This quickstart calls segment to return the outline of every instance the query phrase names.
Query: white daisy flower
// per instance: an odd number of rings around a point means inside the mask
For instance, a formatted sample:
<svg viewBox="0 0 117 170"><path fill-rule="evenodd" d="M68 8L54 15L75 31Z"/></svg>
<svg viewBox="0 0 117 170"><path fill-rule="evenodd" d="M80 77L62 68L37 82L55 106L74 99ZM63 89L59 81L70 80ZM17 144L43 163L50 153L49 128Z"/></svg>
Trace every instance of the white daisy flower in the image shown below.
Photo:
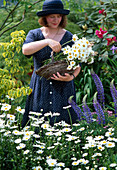
<svg viewBox="0 0 117 170"><path fill-rule="evenodd" d="M73 67L76 63L74 60L72 61L70 61L70 65Z"/></svg>
<svg viewBox="0 0 117 170"><path fill-rule="evenodd" d="M68 55L67 57L68 61L70 61L74 59L74 55Z"/></svg>
<svg viewBox="0 0 117 170"><path fill-rule="evenodd" d="M89 163L89 161L87 160L85 160L81 163L85 165Z"/></svg>
<svg viewBox="0 0 117 170"><path fill-rule="evenodd" d="M45 113L44 116L46 117L51 116L52 118L52 112L47 112L49 113Z"/></svg>
<svg viewBox="0 0 117 170"><path fill-rule="evenodd" d="M6 95L7 98L11 100L14 100L14 98L13 98L8 95Z"/></svg>
<svg viewBox="0 0 117 170"><path fill-rule="evenodd" d="M71 108L71 105L67 105L69 106L64 106L63 109L67 109Z"/></svg>
<svg viewBox="0 0 117 170"><path fill-rule="evenodd" d="M113 142L107 142L106 147L109 148L115 147L115 143Z"/></svg>
<svg viewBox="0 0 117 170"><path fill-rule="evenodd" d="M60 116L60 113L56 113L58 112L52 114L54 115L51 116Z"/></svg>
<svg viewBox="0 0 117 170"><path fill-rule="evenodd" d="M37 167L32 167L33 170L42 170L44 169L40 166L35 166Z"/></svg>
<svg viewBox="0 0 117 170"><path fill-rule="evenodd" d="M17 139L13 142L17 143L21 143L21 139L19 139L21 138Z"/></svg>
<svg viewBox="0 0 117 170"><path fill-rule="evenodd" d="M46 132L45 135L50 136L54 135L53 134L52 132Z"/></svg>
<svg viewBox="0 0 117 170"><path fill-rule="evenodd" d="M50 127L50 126L51 125L45 123L40 126L44 129L46 129Z"/></svg>
<svg viewBox="0 0 117 170"><path fill-rule="evenodd" d="M72 39L74 42L78 40L78 37L75 33L72 38Z"/></svg>
<svg viewBox="0 0 117 170"><path fill-rule="evenodd" d="M101 151L103 151L105 149L102 145L98 145L97 148Z"/></svg>
<svg viewBox="0 0 117 170"><path fill-rule="evenodd" d="M99 167L99 170L106 170L108 168L104 167Z"/></svg>
<svg viewBox="0 0 117 170"><path fill-rule="evenodd" d="M46 161L50 167L54 167L57 163L57 160L55 159L47 159Z"/></svg>
<svg viewBox="0 0 117 170"><path fill-rule="evenodd" d="M62 128L62 132L69 132L73 129L68 128L64 128L63 130Z"/></svg>
<svg viewBox="0 0 117 170"><path fill-rule="evenodd" d="M79 165L79 161L76 161L72 162L72 165L75 166Z"/></svg>
<svg viewBox="0 0 117 170"><path fill-rule="evenodd" d="M26 147L26 144L22 143L20 143L19 146L16 147L18 151L19 150L22 149Z"/></svg>
<svg viewBox="0 0 117 170"><path fill-rule="evenodd" d="M18 105L17 108L15 110L20 113L24 114L25 110L26 109L21 109L20 105L19 107Z"/></svg>
<svg viewBox="0 0 117 170"><path fill-rule="evenodd" d="M109 130L109 132L106 132L105 135L107 137L109 137L115 134L113 132L112 134Z"/></svg>
<svg viewBox="0 0 117 170"><path fill-rule="evenodd" d="M83 153L82 157L84 157L88 155L88 153Z"/></svg>
<svg viewBox="0 0 117 170"><path fill-rule="evenodd" d="M30 136L24 136L22 139L22 140L27 141L30 139Z"/></svg>
<svg viewBox="0 0 117 170"><path fill-rule="evenodd" d="M1 108L1 110L5 111L9 111L11 109L11 105L6 106L8 105L5 106L4 104Z"/></svg>
<svg viewBox="0 0 117 170"><path fill-rule="evenodd" d="M31 150L26 150L22 153L25 155L29 153L30 151Z"/></svg>
<svg viewBox="0 0 117 170"><path fill-rule="evenodd" d="M116 163L112 163L111 162L110 167L114 167L117 166L117 164Z"/></svg>
<svg viewBox="0 0 117 170"><path fill-rule="evenodd" d="M65 163L61 162L60 162L56 164L56 166L65 167Z"/></svg>
<svg viewBox="0 0 117 170"><path fill-rule="evenodd" d="M24 133L17 130L14 130L12 133L15 135L22 135Z"/></svg>
<svg viewBox="0 0 117 170"><path fill-rule="evenodd" d="M39 154L42 154L43 152L43 150L42 150L35 151Z"/></svg>

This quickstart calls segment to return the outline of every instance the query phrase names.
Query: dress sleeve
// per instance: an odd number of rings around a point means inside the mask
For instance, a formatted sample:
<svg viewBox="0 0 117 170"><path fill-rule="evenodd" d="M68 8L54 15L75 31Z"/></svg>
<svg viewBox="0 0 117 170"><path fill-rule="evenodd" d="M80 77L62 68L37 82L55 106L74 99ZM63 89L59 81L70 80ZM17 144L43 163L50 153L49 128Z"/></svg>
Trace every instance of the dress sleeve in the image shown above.
<svg viewBox="0 0 117 170"><path fill-rule="evenodd" d="M34 42L35 40L35 36L33 30L30 30L28 33L24 42L23 45L26 44L31 43L29 42ZM28 58L29 58L33 55L24 55Z"/></svg>

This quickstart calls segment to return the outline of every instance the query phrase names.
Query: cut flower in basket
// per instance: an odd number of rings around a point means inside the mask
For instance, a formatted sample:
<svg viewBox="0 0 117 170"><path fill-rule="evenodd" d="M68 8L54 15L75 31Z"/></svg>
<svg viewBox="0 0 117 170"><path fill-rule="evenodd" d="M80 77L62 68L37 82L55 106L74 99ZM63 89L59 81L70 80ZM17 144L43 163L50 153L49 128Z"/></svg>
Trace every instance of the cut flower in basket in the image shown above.
<svg viewBox="0 0 117 170"><path fill-rule="evenodd" d="M42 77L44 77L48 80L51 79L52 76L58 72L62 75L64 75L66 73L73 74L74 70L81 65L79 64L84 62L90 64L94 62L94 55L96 55L96 51L95 53L92 49L93 44L89 42L86 38L78 39L77 35L75 34L74 33L72 40L68 41L70 42L74 42L74 43L71 48L68 44L65 48L62 48L61 52L56 56L53 55L53 50L52 52L49 60L44 62L46 63L36 71L36 75L37 74ZM66 43L62 45L66 46L64 45L69 43L68 42L67 41ZM50 61L49 62L49 63L46 62Z"/></svg>
<svg viewBox="0 0 117 170"><path fill-rule="evenodd" d="M74 33L72 40L73 42L74 40L74 45L73 43L72 47L68 46L68 45L64 48L62 48L63 54L68 56L66 58L68 62L68 65L67 70L76 69L78 66L79 68L79 63L83 63L83 62L88 64L92 64L94 61L94 56L96 55L96 51L95 53L92 49L93 44L89 42L86 38L83 37L82 39L78 39L77 35L75 34Z"/></svg>

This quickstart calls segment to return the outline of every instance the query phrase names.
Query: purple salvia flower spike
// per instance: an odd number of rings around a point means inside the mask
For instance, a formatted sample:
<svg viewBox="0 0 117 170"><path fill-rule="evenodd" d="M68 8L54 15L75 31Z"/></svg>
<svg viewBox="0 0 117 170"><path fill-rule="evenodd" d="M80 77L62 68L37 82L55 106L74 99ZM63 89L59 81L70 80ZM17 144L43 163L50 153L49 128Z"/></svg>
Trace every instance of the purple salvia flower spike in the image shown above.
<svg viewBox="0 0 117 170"><path fill-rule="evenodd" d="M98 116L98 120L99 124L102 124L100 123L105 124L105 116L102 108L101 107L101 106L98 101L97 98L97 91L94 95L94 97L93 104L96 112Z"/></svg>
<svg viewBox="0 0 117 170"><path fill-rule="evenodd" d="M87 104L86 105L86 100L87 94L86 94L83 99L83 106L82 106L84 113L85 118L86 116L87 123L91 123L92 121L92 115L90 110Z"/></svg>
<svg viewBox="0 0 117 170"><path fill-rule="evenodd" d="M74 110L76 113L78 117L79 121L81 121L81 116L82 118L83 114L80 108L81 107L77 107L79 106L72 100L73 96L71 96L70 98L69 96L68 102Z"/></svg>
<svg viewBox="0 0 117 170"><path fill-rule="evenodd" d="M114 85L114 80L112 80L110 84L110 89L113 100L115 109L115 117L117 117L117 91Z"/></svg>
<svg viewBox="0 0 117 170"><path fill-rule="evenodd" d="M114 51L117 50L117 47L115 47L114 44L110 50L112 50L113 55L114 53Z"/></svg>
<svg viewBox="0 0 117 170"><path fill-rule="evenodd" d="M104 96L104 89L101 81L97 74L94 74L96 73L92 71L92 73L91 74L96 86L98 94L98 100L104 110L105 97Z"/></svg>

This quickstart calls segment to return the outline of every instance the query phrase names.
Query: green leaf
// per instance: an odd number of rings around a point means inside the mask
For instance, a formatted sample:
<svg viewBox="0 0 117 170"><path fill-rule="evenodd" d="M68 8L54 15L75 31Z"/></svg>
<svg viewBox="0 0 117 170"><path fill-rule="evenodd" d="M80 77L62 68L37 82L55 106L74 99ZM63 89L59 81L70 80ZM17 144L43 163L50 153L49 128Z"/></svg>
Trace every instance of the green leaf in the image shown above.
<svg viewBox="0 0 117 170"><path fill-rule="evenodd" d="M3 0L3 5L6 6L6 0Z"/></svg>
<svg viewBox="0 0 117 170"><path fill-rule="evenodd" d="M113 38L115 36L113 35L110 35L106 36L106 38Z"/></svg>
<svg viewBox="0 0 117 170"><path fill-rule="evenodd" d="M93 31L94 30L90 29L85 32L89 33L93 33Z"/></svg>

